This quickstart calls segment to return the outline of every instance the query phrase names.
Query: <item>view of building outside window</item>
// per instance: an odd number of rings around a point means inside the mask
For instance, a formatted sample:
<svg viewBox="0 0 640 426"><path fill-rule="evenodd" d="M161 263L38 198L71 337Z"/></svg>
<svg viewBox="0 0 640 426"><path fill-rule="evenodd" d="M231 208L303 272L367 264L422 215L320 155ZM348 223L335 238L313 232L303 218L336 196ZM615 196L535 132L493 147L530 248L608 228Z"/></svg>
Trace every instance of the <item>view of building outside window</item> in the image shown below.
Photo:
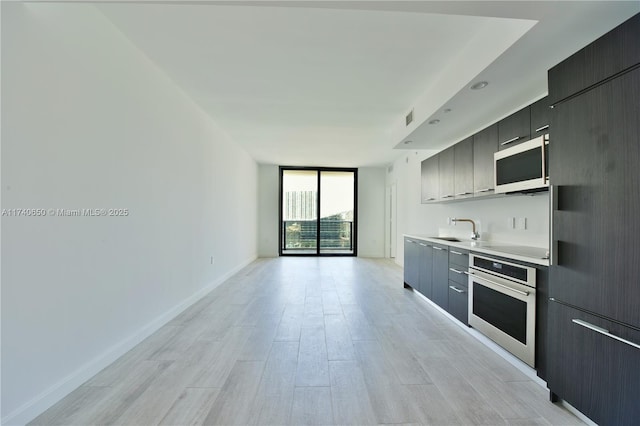
<svg viewBox="0 0 640 426"><path fill-rule="evenodd" d="M320 235L320 252L334 252L338 251L347 253L353 250L354 188L354 172L344 172L320 171L320 199L318 208L318 171L312 170L284 170L283 175L283 251L288 250L292 252L313 252L317 251L318 231ZM320 212L320 223L318 228L318 209Z"/></svg>

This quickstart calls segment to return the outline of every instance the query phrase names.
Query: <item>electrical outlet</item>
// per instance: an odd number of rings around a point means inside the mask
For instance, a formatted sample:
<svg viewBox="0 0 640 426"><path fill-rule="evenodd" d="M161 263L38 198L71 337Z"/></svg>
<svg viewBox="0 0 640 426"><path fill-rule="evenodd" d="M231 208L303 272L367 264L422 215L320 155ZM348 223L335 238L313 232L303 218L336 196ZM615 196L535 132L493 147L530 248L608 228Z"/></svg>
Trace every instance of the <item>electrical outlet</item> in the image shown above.
<svg viewBox="0 0 640 426"><path fill-rule="evenodd" d="M447 221L446 219L447 225L451 225L451 218L449 217L447 217Z"/></svg>
<svg viewBox="0 0 640 426"><path fill-rule="evenodd" d="M510 229L515 229L515 217L508 217L507 220L507 227Z"/></svg>

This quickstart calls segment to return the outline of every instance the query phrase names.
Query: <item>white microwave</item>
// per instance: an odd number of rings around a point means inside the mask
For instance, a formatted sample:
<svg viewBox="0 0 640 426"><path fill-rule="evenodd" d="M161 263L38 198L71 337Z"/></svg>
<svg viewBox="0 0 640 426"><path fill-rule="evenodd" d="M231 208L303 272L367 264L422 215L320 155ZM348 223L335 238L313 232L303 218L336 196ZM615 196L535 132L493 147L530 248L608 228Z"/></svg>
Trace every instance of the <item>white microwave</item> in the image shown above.
<svg viewBox="0 0 640 426"><path fill-rule="evenodd" d="M495 193L526 192L531 192L548 189L549 184L548 165L548 151L549 143L548 134L539 137L512 147L494 153L494 177Z"/></svg>

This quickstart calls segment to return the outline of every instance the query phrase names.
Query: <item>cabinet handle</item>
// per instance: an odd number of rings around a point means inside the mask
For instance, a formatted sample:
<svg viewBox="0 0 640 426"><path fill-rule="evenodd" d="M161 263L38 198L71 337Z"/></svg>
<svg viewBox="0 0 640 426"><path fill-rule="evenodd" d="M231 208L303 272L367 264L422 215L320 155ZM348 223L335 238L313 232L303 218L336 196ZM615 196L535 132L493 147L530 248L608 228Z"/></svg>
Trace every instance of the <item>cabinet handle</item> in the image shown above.
<svg viewBox="0 0 640 426"><path fill-rule="evenodd" d="M536 129L535 128L535 132L539 132L547 129L550 127L548 123L547 125L545 125Z"/></svg>
<svg viewBox="0 0 640 426"><path fill-rule="evenodd" d="M492 188L483 188L485 189L476 190L475 193L483 193L493 191L495 190Z"/></svg>
<svg viewBox="0 0 640 426"><path fill-rule="evenodd" d="M445 250L445 249L439 247L433 246L432 247L432 248L440 251Z"/></svg>
<svg viewBox="0 0 640 426"><path fill-rule="evenodd" d="M640 345L610 333L609 330L602 328L585 321L578 319L572 319L572 322L586 328L626 344L636 348L640 350Z"/></svg>
<svg viewBox="0 0 640 426"><path fill-rule="evenodd" d="M542 171L543 183L546 184L548 183L547 172L546 167L546 163L545 146L545 142L548 142L548 139L545 137L543 137L542 148Z"/></svg>
<svg viewBox="0 0 640 426"><path fill-rule="evenodd" d="M458 255L464 255L463 253L451 250L450 253Z"/></svg>
<svg viewBox="0 0 640 426"><path fill-rule="evenodd" d="M420 246L426 247L427 245L423 243L419 243Z"/></svg>
<svg viewBox="0 0 640 426"><path fill-rule="evenodd" d="M450 268L450 271L454 272L458 274L463 274L463 271L458 270L453 268Z"/></svg>
<svg viewBox="0 0 640 426"><path fill-rule="evenodd" d="M517 136L501 143L502 146L507 145L516 141L522 138L520 137L522 136Z"/></svg>
<svg viewBox="0 0 640 426"><path fill-rule="evenodd" d="M436 198L431 197L429 198L423 200L425 201L432 201L436 200Z"/></svg>
<svg viewBox="0 0 640 426"><path fill-rule="evenodd" d="M449 286L449 288L457 292L458 293L464 293L467 291L458 288L454 286Z"/></svg>
<svg viewBox="0 0 640 426"><path fill-rule="evenodd" d="M460 193L456 193L455 196L471 195L473 193L469 192L464 192Z"/></svg>
<svg viewBox="0 0 640 426"><path fill-rule="evenodd" d="M507 289L514 292L522 295L527 296L529 295L529 292L523 291L516 289L510 287L482 277L480 277L472 273L468 273L468 275L471 275L480 280L487 282L505 289Z"/></svg>
<svg viewBox="0 0 640 426"><path fill-rule="evenodd" d="M554 213L557 209L558 205L558 195L554 185L549 185L550 205L550 217L549 221L550 233L549 256L549 262L550 266L558 265L556 243L554 239Z"/></svg>
<svg viewBox="0 0 640 426"><path fill-rule="evenodd" d="M410 243L414 243L415 245L416 242L412 240L408 239L406 241Z"/></svg>
<svg viewBox="0 0 640 426"><path fill-rule="evenodd" d="M447 195L440 197L443 199L452 198L455 196L452 194L448 195Z"/></svg>

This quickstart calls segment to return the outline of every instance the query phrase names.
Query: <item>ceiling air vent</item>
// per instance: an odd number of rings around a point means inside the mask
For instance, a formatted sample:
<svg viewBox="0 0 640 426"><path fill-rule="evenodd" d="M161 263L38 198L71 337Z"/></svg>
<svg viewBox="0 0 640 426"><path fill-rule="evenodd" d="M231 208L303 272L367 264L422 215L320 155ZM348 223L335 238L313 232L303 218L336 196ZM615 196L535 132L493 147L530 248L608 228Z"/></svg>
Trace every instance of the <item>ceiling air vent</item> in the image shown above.
<svg viewBox="0 0 640 426"><path fill-rule="evenodd" d="M406 116L405 118L406 126L408 126L413 120L413 108Z"/></svg>

